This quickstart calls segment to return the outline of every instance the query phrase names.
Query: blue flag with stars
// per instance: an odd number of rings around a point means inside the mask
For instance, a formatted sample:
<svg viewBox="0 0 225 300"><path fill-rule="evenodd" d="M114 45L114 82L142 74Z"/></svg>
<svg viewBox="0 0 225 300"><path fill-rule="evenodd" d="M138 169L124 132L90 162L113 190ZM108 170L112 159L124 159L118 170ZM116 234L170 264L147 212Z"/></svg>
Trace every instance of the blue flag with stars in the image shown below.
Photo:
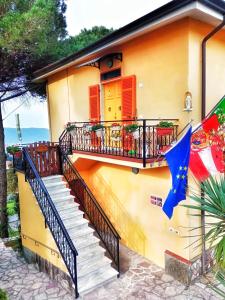
<svg viewBox="0 0 225 300"><path fill-rule="evenodd" d="M163 210L168 217L171 218L173 214L173 209L177 206L179 202L186 199L187 179L187 175L190 156L190 150L191 140L190 142L192 132L192 128L191 125L182 138L170 149L169 149L165 155L172 177L172 187L167 197L163 206Z"/></svg>

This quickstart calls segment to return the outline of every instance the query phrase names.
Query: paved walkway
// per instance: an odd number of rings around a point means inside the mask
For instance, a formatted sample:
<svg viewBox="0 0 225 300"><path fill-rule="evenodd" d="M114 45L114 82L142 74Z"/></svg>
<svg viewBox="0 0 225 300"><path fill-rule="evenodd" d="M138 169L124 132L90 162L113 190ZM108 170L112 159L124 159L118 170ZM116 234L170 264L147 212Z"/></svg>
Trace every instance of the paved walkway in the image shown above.
<svg viewBox="0 0 225 300"><path fill-rule="evenodd" d="M38 271L33 264L27 264L23 257L22 257L10 248L6 247L0 239L0 288L6 291L10 300L47 300L45 299L54 300L70 300L74 299L66 288L62 286L66 283L59 283L55 282L49 278L47 274Z"/></svg>
<svg viewBox="0 0 225 300"><path fill-rule="evenodd" d="M163 299L174 300L198 300L196 299L213 300L222 299L209 288L209 282L212 278L211 274L206 278L202 278L193 285L186 289L184 285L176 281L171 277L165 274L162 269L158 267L142 257L122 246L121 249L122 273L120 279L114 281L99 288L83 297L83 300L135 300L139 299L146 300L159 300ZM17 255L12 249L8 248L0 241L0 288L7 291L10 300L51 300L55 299L60 300L70 300L74 299L71 295L63 282L58 283L53 281L45 274L37 270L34 265L28 265L23 258Z"/></svg>

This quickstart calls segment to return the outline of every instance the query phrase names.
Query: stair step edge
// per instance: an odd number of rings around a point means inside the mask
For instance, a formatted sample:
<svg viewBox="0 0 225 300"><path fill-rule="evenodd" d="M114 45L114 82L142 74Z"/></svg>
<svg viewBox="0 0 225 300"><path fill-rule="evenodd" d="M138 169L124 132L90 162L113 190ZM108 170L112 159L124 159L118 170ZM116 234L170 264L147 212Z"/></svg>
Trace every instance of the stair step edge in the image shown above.
<svg viewBox="0 0 225 300"><path fill-rule="evenodd" d="M83 282L78 283L78 289L81 296L82 296L92 291L102 285L110 282L117 278L118 272L112 268L112 271L107 274L103 274L105 275L104 277L99 275L100 276L96 276L94 281L90 282L87 283L87 282L83 284Z"/></svg>

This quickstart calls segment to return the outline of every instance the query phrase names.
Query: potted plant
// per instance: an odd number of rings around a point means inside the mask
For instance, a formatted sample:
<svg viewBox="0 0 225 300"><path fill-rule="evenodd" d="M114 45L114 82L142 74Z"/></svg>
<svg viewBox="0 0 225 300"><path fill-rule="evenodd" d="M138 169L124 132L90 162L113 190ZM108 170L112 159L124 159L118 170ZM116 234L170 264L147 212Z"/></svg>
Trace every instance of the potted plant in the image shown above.
<svg viewBox="0 0 225 300"><path fill-rule="evenodd" d="M94 125L93 125L91 130L97 134L95 135L99 138L103 136L104 126L101 124L96 124Z"/></svg>
<svg viewBox="0 0 225 300"><path fill-rule="evenodd" d="M67 132L71 133L75 133L76 126L69 123L68 123L66 127Z"/></svg>
<svg viewBox="0 0 225 300"><path fill-rule="evenodd" d="M136 154L136 150L129 150L128 153L128 155L133 156L137 155Z"/></svg>
<svg viewBox="0 0 225 300"><path fill-rule="evenodd" d="M156 131L158 136L171 135L173 134L173 128L174 124L172 122L164 121L160 121L162 122L158 122L160 123L156 125L157 127L156 126Z"/></svg>
<svg viewBox="0 0 225 300"><path fill-rule="evenodd" d="M22 152L20 147L15 145L10 145L12 146L8 146L6 149L7 153L11 154L12 155L17 158L20 158L22 156Z"/></svg>
<svg viewBox="0 0 225 300"><path fill-rule="evenodd" d="M126 132L127 133L131 133L133 135L134 139L138 139L139 137L139 132L138 127L139 129L138 124L134 123L133 124L129 124L124 127L124 128Z"/></svg>
<svg viewBox="0 0 225 300"><path fill-rule="evenodd" d="M121 139L121 127L119 123L113 123L110 128L111 136L111 140L117 142L119 142Z"/></svg>

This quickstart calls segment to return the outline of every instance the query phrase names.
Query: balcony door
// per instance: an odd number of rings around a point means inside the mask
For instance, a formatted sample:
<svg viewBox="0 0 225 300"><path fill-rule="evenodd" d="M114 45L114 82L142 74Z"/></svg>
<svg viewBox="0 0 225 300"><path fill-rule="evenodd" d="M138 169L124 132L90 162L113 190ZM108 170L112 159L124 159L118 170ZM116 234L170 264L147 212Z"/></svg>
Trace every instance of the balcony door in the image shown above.
<svg viewBox="0 0 225 300"><path fill-rule="evenodd" d="M115 121L121 120L122 117L121 112L122 101L121 96L121 80L117 80L117 81L110 82L103 85L104 89L104 120L107 121Z"/></svg>

